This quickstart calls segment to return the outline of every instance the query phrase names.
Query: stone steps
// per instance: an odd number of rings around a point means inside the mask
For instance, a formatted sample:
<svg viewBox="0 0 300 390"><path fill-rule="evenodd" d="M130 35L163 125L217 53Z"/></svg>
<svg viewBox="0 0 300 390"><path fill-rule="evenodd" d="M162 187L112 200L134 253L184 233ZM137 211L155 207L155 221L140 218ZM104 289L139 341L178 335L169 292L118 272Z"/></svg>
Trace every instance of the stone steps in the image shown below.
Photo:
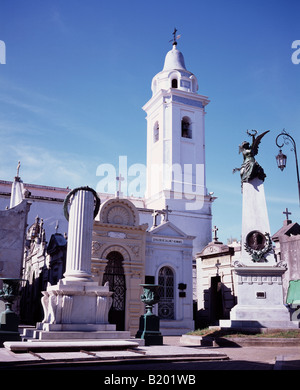
<svg viewBox="0 0 300 390"><path fill-rule="evenodd" d="M23 328L21 335L21 339L24 341L38 341L45 340L49 341L58 340L80 340L78 339L87 340L96 340L111 339L119 340L130 339L130 331L102 330L95 331L91 330L89 331L67 330L49 330L51 331L30 327L28 328Z"/></svg>
<svg viewBox="0 0 300 390"><path fill-rule="evenodd" d="M61 341L57 340L53 341L45 341L37 340L33 342L15 341L8 342L4 342L4 347L9 350L15 353L38 352L44 351L49 352L53 351L57 352L68 351L95 350L99 351L102 350L115 350L134 349L139 347L139 343L135 341L127 340L80 340L76 341L72 340L65 340Z"/></svg>

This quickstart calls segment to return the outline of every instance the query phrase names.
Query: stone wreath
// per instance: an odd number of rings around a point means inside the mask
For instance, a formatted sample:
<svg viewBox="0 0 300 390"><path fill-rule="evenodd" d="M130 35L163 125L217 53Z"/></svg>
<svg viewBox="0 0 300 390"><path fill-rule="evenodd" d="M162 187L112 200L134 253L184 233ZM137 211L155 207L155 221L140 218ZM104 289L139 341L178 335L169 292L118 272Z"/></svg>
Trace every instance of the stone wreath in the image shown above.
<svg viewBox="0 0 300 390"><path fill-rule="evenodd" d="M65 219L66 218L68 222L69 220L69 215L68 206L71 196L72 196L77 192L81 190L85 191L89 191L92 192L95 198L94 218L96 217L99 211L100 206L101 202L95 190L87 186L82 186L84 187L79 187L74 189L69 192L64 201L63 207Z"/></svg>
<svg viewBox="0 0 300 390"><path fill-rule="evenodd" d="M273 247L272 245L272 241L269 233L265 233L264 236L262 233L258 232L250 232L247 236L244 246L246 251L251 255L253 263L254 262L264 262L268 261L265 258L266 254L270 252L271 251ZM262 244L256 248L255 246L249 244L249 237L252 237L250 236L257 233L260 234L264 239Z"/></svg>

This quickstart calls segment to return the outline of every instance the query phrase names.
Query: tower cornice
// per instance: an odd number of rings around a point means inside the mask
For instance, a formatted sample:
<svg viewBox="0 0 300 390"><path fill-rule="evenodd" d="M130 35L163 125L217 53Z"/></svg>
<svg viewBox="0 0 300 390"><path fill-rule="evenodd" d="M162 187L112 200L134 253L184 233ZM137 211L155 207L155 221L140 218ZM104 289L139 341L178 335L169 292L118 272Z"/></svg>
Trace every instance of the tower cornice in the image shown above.
<svg viewBox="0 0 300 390"><path fill-rule="evenodd" d="M196 93L187 92L173 88L169 88L168 90L161 89L154 94L150 99L142 108L143 110L147 112L158 103L161 103L161 99L165 99L169 98L168 103L177 103L182 103L186 105L190 105L196 107L204 108L210 101L208 97L204 95L200 95ZM167 102L166 99L163 103L167 103Z"/></svg>

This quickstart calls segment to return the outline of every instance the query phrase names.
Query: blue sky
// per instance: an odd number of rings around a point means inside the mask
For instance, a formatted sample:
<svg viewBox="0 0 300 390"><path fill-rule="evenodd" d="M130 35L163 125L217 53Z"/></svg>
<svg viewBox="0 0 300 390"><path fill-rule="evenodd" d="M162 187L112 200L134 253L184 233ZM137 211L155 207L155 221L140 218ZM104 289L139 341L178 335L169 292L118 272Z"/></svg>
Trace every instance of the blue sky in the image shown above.
<svg viewBox="0 0 300 390"><path fill-rule="evenodd" d="M293 136L300 151L300 66L292 63L292 42L300 39L300 2L296 0L261 0L257 1L219 0L205 1L199 0L173 1L101 0L0 0L0 39L6 43L6 64L0 64L0 179L12 180L16 171L17 161L21 160L21 176L24 182L73 188L82 185L89 185L96 189L99 179L95 173L99 164L110 163L118 167L118 156L128 156L128 164L146 164L146 120L142 106L151 98L151 79L162 69L166 52L171 49L170 39L175 26L181 36L178 45L184 56L187 69L196 75L199 85L199 93L208 96L211 101L206 110L206 162L207 186L218 198L213 205L213 224L218 226L220 238L225 242L228 237L240 238L242 201L239 174L232 175L232 169L241 165L241 157L238 153L238 145L247 138L246 129L272 130L263 140L257 159L267 173L265 187L272 234L280 228L285 217L282 213L287 206L292 213L292 219L299 222L299 206L294 155L289 146L284 146L283 151L288 157L288 167L282 172L276 167L275 156L278 152L275 142L276 135L284 128Z"/></svg>

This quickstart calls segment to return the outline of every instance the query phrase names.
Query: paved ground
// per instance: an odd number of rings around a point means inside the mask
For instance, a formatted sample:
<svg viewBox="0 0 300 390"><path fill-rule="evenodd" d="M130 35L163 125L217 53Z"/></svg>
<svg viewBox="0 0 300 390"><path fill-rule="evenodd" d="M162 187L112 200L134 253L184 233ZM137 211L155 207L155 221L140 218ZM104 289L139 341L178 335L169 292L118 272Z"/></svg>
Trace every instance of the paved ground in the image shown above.
<svg viewBox="0 0 300 390"><path fill-rule="evenodd" d="M139 347L138 350L116 351L45 352L14 353L4 348L0 348L0 370L25 370L34 369L77 370L95 370L107 372L123 370L130 371L136 370L141 372L146 370L165 371L171 370L175 372L186 370L192 372L207 370L300 370L300 346L287 346L283 344L279 346L227 347L205 347L185 346L179 343L180 337L172 336L168 337L164 336L164 346Z"/></svg>

